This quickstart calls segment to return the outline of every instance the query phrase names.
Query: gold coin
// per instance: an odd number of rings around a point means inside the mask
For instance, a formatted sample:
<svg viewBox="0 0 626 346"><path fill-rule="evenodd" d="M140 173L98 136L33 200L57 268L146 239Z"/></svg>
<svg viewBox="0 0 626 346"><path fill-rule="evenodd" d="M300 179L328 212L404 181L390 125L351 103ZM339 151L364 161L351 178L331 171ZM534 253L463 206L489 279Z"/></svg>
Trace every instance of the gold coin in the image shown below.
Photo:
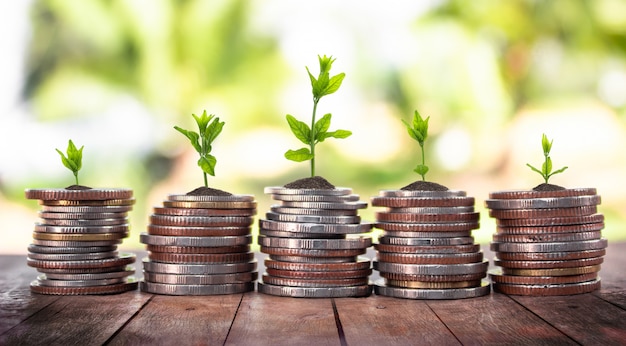
<svg viewBox="0 0 626 346"><path fill-rule="evenodd" d="M580 275L590 273L599 272L601 265L593 265L591 266L587 266L567 268L534 269L522 269L502 268L502 273L505 275L528 276L559 276Z"/></svg>
<svg viewBox="0 0 626 346"><path fill-rule="evenodd" d="M481 285L481 280L460 281L450 282L435 282L415 281L395 280L385 279L386 285L391 286L408 288L421 289L449 289L460 288L477 287Z"/></svg>

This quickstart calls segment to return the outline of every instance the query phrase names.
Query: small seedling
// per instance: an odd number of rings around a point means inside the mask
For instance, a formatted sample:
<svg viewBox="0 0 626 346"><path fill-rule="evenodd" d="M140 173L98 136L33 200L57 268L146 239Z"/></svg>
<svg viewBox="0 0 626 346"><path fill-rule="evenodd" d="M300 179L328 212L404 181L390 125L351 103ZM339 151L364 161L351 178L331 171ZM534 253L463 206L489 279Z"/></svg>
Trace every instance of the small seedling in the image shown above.
<svg viewBox="0 0 626 346"><path fill-rule="evenodd" d="M66 152L67 156L62 152L58 149L54 149L60 154L63 165L72 171L72 172L75 177L75 184L79 186L78 173L82 166L82 153L84 146L79 149L78 150L70 138Z"/></svg>
<svg viewBox="0 0 626 346"><path fill-rule="evenodd" d="M206 109L201 116L199 116L192 114L198 126L199 132L185 130L177 126L174 126L175 129L187 137L190 141L195 150L199 153L200 157L197 162L198 166L203 170L204 182L205 187L208 187L207 173L215 177L215 171L214 171L217 160L214 156L210 154L212 147L212 143L219 134L220 134L225 123L219 121L219 118L212 114L207 116Z"/></svg>
<svg viewBox="0 0 626 346"><path fill-rule="evenodd" d="M417 110L415 110L413 120L411 125L404 120L402 120L406 127L410 137L417 141L421 149L421 164L418 164L414 170L417 174L421 175L423 181L425 181L425 174L428 172L429 168L425 163L425 155L424 144L428 134L428 122L430 117L423 119Z"/></svg>
<svg viewBox="0 0 626 346"><path fill-rule="evenodd" d="M288 114L287 113L286 118L292 132L300 141L309 146L296 150L288 150L285 154L286 158L293 161L299 162L311 160L311 177L315 176L315 145L330 137L337 138L347 138L352 134L351 131L343 130L339 130L328 132L331 120L331 114L327 113L316 122L316 116L317 106L320 100L323 96L332 94L338 90L345 76L344 72L331 77L329 73L332 63L336 60L325 56L322 57L318 56L320 67L320 72L317 79L312 75L308 68L306 68L311 81L313 97L313 109L311 123L310 127L305 123Z"/></svg>
<svg viewBox="0 0 626 346"><path fill-rule="evenodd" d="M541 170L540 170L533 166L527 163L527 166L531 168L534 171L540 174L543 178L547 185L550 177L556 174L561 173L569 167L566 166L556 171L552 172L553 164L552 166L552 161L549 155L553 142L553 141L548 140L547 136L543 133L542 140L542 146L544 157L544 162L542 166Z"/></svg>

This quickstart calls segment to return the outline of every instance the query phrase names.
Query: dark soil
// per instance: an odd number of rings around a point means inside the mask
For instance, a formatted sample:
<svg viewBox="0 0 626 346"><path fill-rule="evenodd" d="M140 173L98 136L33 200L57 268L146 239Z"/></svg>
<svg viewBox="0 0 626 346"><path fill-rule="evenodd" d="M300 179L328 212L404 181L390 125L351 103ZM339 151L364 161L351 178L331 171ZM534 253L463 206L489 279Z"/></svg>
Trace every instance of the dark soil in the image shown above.
<svg viewBox="0 0 626 346"><path fill-rule="evenodd" d="M210 188L208 187L203 186L195 189L187 193L186 195L193 196L232 196L232 193L227 192L222 190Z"/></svg>
<svg viewBox="0 0 626 346"><path fill-rule="evenodd" d="M67 186L65 189L68 190L89 190L93 188L87 186L79 185L74 184L74 185Z"/></svg>
<svg viewBox="0 0 626 346"><path fill-rule="evenodd" d="M450 189L447 187L437 183L419 180L401 188L401 190L412 191L447 191Z"/></svg>
<svg viewBox="0 0 626 346"><path fill-rule="evenodd" d="M329 182L325 178L318 176L313 176L315 177L310 177L296 180L284 185L285 188L296 189L322 189L326 190L335 189L335 186Z"/></svg>
<svg viewBox="0 0 626 346"><path fill-rule="evenodd" d="M565 190L565 187L560 186L558 185L542 183L542 184L539 185L533 188L533 191L554 191Z"/></svg>

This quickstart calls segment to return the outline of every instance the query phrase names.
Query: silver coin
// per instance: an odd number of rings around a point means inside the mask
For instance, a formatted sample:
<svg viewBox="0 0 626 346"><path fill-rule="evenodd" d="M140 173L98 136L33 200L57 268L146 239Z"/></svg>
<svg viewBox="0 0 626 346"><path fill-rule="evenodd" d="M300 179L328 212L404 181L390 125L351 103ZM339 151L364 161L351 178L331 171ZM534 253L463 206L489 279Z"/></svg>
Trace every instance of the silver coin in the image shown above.
<svg viewBox="0 0 626 346"><path fill-rule="evenodd" d="M135 254L129 253L121 253L118 257L109 258L84 260L60 260L56 261L48 260L38 260L27 258L27 264L32 267L36 268L53 269L74 269L97 268L113 267L123 265L125 266L130 263L134 263L135 259Z"/></svg>
<svg viewBox="0 0 626 346"><path fill-rule="evenodd" d="M385 285L384 280L376 281L374 288L374 292L378 295L393 297L397 298L414 299L439 300L450 299L461 299L478 297L488 295L490 292L490 286L487 281L483 281L480 287L446 289L419 289L407 288L393 287Z"/></svg>
<svg viewBox="0 0 626 346"><path fill-rule="evenodd" d="M415 238L449 238L470 237L472 232L468 231L448 232L450 231L442 232L418 232L396 231L384 231L383 235L392 237Z"/></svg>
<svg viewBox="0 0 626 346"><path fill-rule="evenodd" d="M62 247L46 246L42 246L31 244L28 247L28 251L33 253L44 254L69 254L88 253L107 252L114 251L118 248L115 246L107 246L85 247Z"/></svg>
<svg viewBox="0 0 626 346"><path fill-rule="evenodd" d="M255 271L257 267L257 261L255 260L249 262L243 263L208 264L173 264L154 262L151 261L147 258L143 258L143 266L144 270L153 273L178 274L193 275L202 275L225 274L247 272Z"/></svg>
<svg viewBox="0 0 626 346"><path fill-rule="evenodd" d="M127 225L128 221L128 218L122 218L118 219L56 219L43 219L40 225L54 226L75 227L83 227L102 226L106 226Z"/></svg>
<svg viewBox="0 0 626 346"><path fill-rule="evenodd" d="M41 208L42 212L69 213L125 213L130 211L133 209L132 205L120 206L52 206L42 205Z"/></svg>
<svg viewBox="0 0 626 346"><path fill-rule="evenodd" d="M436 246L465 245L474 243L474 238L470 236L468 237L460 237L438 238L412 238L396 237L388 235L383 236L379 237L378 242L381 244L391 245L414 246Z"/></svg>
<svg viewBox="0 0 626 346"><path fill-rule="evenodd" d="M348 195L352 193L352 189L348 188L341 187L337 187L334 189L293 189L281 187L264 187L264 193L267 194L296 195L309 195L332 196L337 196Z"/></svg>
<svg viewBox="0 0 626 346"><path fill-rule="evenodd" d="M252 291L254 290L254 282L227 284L205 285L181 285L158 283L144 281L140 281L140 290L144 292L157 294L170 295L221 295L241 293Z"/></svg>
<svg viewBox="0 0 626 346"><path fill-rule="evenodd" d="M371 268L371 260L366 257L351 258L350 262L326 263L305 263L294 261L280 261L274 260L271 255L270 258L265 260L265 264L266 268L302 272L336 272L356 270L365 270Z"/></svg>
<svg viewBox="0 0 626 346"><path fill-rule="evenodd" d="M258 272L249 272L226 274L198 275L173 274L155 273L144 271L144 281L156 283L172 284L177 285L215 285L222 284L243 283L256 281L258 277Z"/></svg>
<svg viewBox="0 0 626 346"><path fill-rule="evenodd" d="M152 235L142 232L140 235L140 242L144 244L151 245L187 246L198 247L216 247L227 246L246 245L252 243L252 235L240 236L223 236L201 237L179 236L162 236Z"/></svg>
<svg viewBox="0 0 626 346"><path fill-rule="evenodd" d="M370 282L367 276L348 279L325 278L317 279L286 278L285 277L273 276L263 273L262 280L263 284L266 284L285 287L301 287L318 288L341 287L352 287L366 285Z"/></svg>
<svg viewBox="0 0 626 346"><path fill-rule="evenodd" d="M362 249L370 247L372 243L372 237L364 237L341 239L301 239L279 238L262 236L258 236L258 244L262 246L287 248L310 249L321 249L325 250L344 249Z"/></svg>
<svg viewBox="0 0 626 346"><path fill-rule="evenodd" d="M373 261L373 268L381 272L405 274L420 275L453 275L470 274L486 272L489 264L488 259L481 262L465 264L451 264L447 265L435 264L405 264Z"/></svg>
<svg viewBox="0 0 626 346"><path fill-rule="evenodd" d="M292 232L323 233L346 234L366 233L371 231L373 227L373 223L349 224L326 224L304 223L299 223L281 222L269 220L264 220L260 219L259 224L260 228L277 231Z"/></svg>
<svg viewBox="0 0 626 346"><path fill-rule="evenodd" d="M276 231L259 228L259 234L270 237L289 238L303 238L326 239L345 239L346 235L344 234L328 234L330 233L324 234L311 233L297 232L290 232Z"/></svg>
<svg viewBox="0 0 626 346"><path fill-rule="evenodd" d="M474 206L460 206L456 207L387 207L388 212L395 213L400 213L423 214L453 214L470 213L475 211Z"/></svg>
<svg viewBox="0 0 626 346"><path fill-rule="evenodd" d="M404 232L402 231L415 232L440 232L469 231L480 228L478 222L431 223L405 223L383 222L376 222L374 227L389 231L397 231Z"/></svg>
<svg viewBox="0 0 626 346"><path fill-rule="evenodd" d="M112 212L94 213L90 212L82 213L55 212L50 212L40 211L38 214L39 217L46 220L55 219L75 220L78 219L82 220L105 219L120 219L125 218L129 215L127 212L111 213Z"/></svg>
<svg viewBox="0 0 626 346"><path fill-rule="evenodd" d="M29 252L27 257L34 260L59 261L66 261L89 260L110 258L114 257L118 255L118 251L109 251L107 252L78 253L47 254Z"/></svg>
<svg viewBox="0 0 626 346"><path fill-rule="evenodd" d="M254 201L254 195L234 195L224 196L202 195L197 195L175 194L171 194L166 198L170 201L193 202L249 202Z"/></svg>
<svg viewBox="0 0 626 346"><path fill-rule="evenodd" d="M106 233L123 233L129 231L129 224L124 224L109 226L50 226L36 223L34 229L35 232L48 233L61 233L74 234L78 233L83 234Z"/></svg>
<svg viewBox="0 0 626 346"><path fill-rule="evenodd" d="M498 243L492 242L490 247L492 251L501 252L565 252L589 250L600 249L606 248L608 243L606 238L601 239L575 242L556 242L534 243Z"/></svg>
<svg viewBox="0 0 626 346"><path fill-rule="evenodd" d="M326 263L346 263L353 262L357 261L358 256L342 257L309 257L301 256L279 255L269 255L269 258L273 260L282 262L299 263L319 264Z"/></svg>
<svg viewBox="0 0 626 346"><path fill-rule="evenodd" d="M380 196L385 197L434 197L438 198L447 197L463 197L467 196L466 192L458 190L434 191L427 191L417 190L413 191L409 190L381 190L379 193Z"/></svg>
<svg viewBox="0 0 626 346"><path fill-rule="evenodd" d="M272 194L272 199L281 201L304 202L335 202L339 203L348 202L355 202L361 199L359 195L354 194L339 196L310 195L296 195L276 194Z"/></svg>
<svg viewBox="0 0 626 346"><path fill-rule="evenodd" d="M122 240L118 239L114 240L98 241L65 241L49 240L45 240L33 239L32 242L35 245L49 247L59 247L63 248L82 247L98 247L118 245L122 243Z"/></svg>
<svg viewBox="0 0 626 346"><path fill-rule="evenodd" d="M544 209L551 208L567 208L583 206L597 205L601 203L601 197L598 195L589 196L585 195L584 196L564 197L542 198L514 199L486 199L485 204L488 208L495 209L533 209L540 208Z"/></svg>
<svg viewBox="0 0 626 346"><path fill-rule="evenodd" d="M351 210L362 209L367 208L368 204L367 202L347 202L343 203L323 202L297 202L283 201L281 205L285 207L298 208L321 209L344 210Z"/></svg>
<svg viewBox="0 0 626 346"><path fill-rule="evenodd" d="M119 266L104 267L84 268L36 268L37 271L42 273L49 274L96 274L116 272L123 271L128 267L126 264L123 264Z"/></svg>
<svg viewBox="0 0 626 346"><path fill-rule="evenodd" d="M131 266L127 266L124 270L108 272L98 273L87 273L69 274L50 272L45 273L46 279L57 280L67 280L71 281L84 280L99 280L103 279L124 278L135 274L135 268Z"/></svg>
<svg viewBox="0 0 626 346"><path fill-rule="evenodd" d="M365 297L371 295L372 289L371 285L342 287L325 287L321 288L307 287L301 287L279 286L264 284L259 282L257 284L258 292L265 294L278 296L291 297L316 298L328 298L351 297Z"/></svg>
<svg viewBox="0 0 626 346"><path fill-rule="evenodd" d="M100 286L117 284L126 281L126 278L110 278L106 279L84 280L60 280L48 279L45 274L40 274L37 279L40 286L58 287L83 287Z"/></svg>
<svg viewBox="0 0 626 346"><path fill-rule="evenodd" d="M361 216L324 216L302 215L283 214L279 214L271 212L266 212L266 218L270 220L285 222L310 223L333 224L358 224L361 220Z"/></svg>
<svg viewBox="0 0 626 346"><path fill-rule="evenodd" d="M155 224L162 225L170 225L174 226L178 225L188 227L205 226L209 227L218 226L249 226L254 222L254 218L250 216L176 216L152 214L150 217L151 221Z"/></svg>
<svg viewBox="0 0 626 346"><path fill-rule="evenodd" d="M319 216L354 216L358 215L358 210L342 210L320 209L316 209L294 208L285 207L278 205L272 205L270 210L275 213L282 214L308 215Z"/></svg>

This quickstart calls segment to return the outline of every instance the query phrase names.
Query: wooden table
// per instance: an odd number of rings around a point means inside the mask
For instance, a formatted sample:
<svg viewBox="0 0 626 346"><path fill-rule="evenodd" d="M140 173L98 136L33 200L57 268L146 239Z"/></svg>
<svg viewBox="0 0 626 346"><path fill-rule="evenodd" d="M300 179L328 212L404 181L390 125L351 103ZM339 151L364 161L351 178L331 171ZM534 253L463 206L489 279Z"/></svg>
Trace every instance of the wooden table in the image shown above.
<svg viewBox="0 0 626 346"><path fill-rule="evenodd" d="M626 262L626 243L609 244L601 273L602 289L593 293L573 296L541 297L510 296L494 293L484 297L470 299L441 301L407 300L373 295L365 298L306 299L269 296L255 292L225 296L168 296L148 294L136 291L106 296L44 296L30 293L28 283L38 275L34 269L27 266L25 256L0 256L0 345L93 345L157 345L217 344L238 345L344 345L475 344L566 345L570 344L603 345L626 344L626 277L623 273L623 266ZM486 250L488 259L493 256Z"/></svg>

